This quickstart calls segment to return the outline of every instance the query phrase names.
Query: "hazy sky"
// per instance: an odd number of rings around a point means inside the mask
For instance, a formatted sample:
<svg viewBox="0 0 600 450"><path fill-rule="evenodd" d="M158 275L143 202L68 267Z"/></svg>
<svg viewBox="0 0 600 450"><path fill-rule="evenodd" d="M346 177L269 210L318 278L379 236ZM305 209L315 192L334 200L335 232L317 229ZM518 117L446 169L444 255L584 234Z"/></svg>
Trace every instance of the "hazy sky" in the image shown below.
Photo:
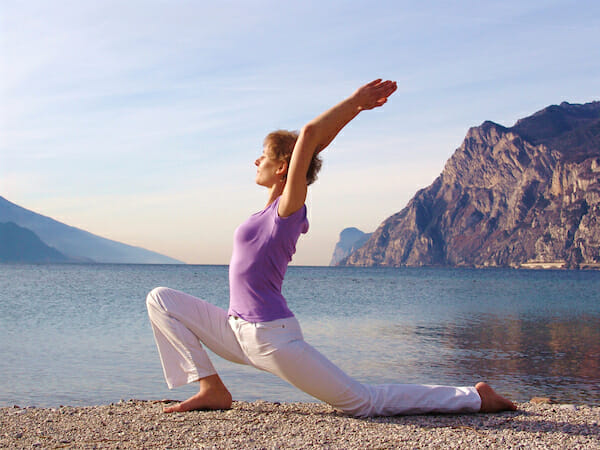
<svg viewBox="0 0 600 450"><path fill-rule="evenodd" d="M0 194L16 204L102 236L157 251L189 263L228 264L233 229L250 214L265 207L266 191L254 185L254 159L261 153L263 136L275 128L295 129L353 92L359 85L379 77L398 80L399 90L383 108L359 115L324 154L324 166L319 181L310 189L308 202L311 231L299 241L295 264L327 265L341 230L351 225L372 232L385 218L402 209L418 189L428 186L440 173L447 159L461 143L469 127L491 120L506 126L552 103L600 100L600 2L543 0L461 1L201 1L3 0L0 5Z"/></svg>

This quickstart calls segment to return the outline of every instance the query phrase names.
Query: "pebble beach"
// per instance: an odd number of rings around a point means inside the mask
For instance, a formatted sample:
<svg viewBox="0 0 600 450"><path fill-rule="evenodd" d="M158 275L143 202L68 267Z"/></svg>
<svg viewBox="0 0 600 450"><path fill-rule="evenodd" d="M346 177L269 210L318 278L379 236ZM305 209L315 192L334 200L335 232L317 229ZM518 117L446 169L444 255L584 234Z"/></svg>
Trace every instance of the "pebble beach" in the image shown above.
<svg viewBox="0 0 600 450"><path fill-rule="evenodd" d="M319 403L234 402L232 409L224 411L196 411L184 413L163 414L162 409L168 401L129 400L102 406L43 408L13 406L0 408L0 448L15 449L47 448L116 449L146 448L183 449L246 449L307 448L352 449L432 448L541 448L600 449L600 407L529 402L519 404L519 411L493 414L401 416L359 419L342 415L327 405Z"/></svg>

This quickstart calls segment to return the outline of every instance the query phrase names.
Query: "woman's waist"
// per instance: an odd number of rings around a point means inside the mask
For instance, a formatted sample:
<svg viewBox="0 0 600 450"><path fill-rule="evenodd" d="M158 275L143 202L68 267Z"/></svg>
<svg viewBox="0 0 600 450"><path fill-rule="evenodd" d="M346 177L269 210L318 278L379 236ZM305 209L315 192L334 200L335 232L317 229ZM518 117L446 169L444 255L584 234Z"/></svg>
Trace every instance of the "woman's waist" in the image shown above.
<svg viewBox="0 0 600 450"><path fill-rule="evenodd" d="M285 299L283 296L271 299L250 297L247 298L231 297L228 312L229 315L238 317L250 322L267 322L280 319L284 319L295 316L289 308Z"/></svg>

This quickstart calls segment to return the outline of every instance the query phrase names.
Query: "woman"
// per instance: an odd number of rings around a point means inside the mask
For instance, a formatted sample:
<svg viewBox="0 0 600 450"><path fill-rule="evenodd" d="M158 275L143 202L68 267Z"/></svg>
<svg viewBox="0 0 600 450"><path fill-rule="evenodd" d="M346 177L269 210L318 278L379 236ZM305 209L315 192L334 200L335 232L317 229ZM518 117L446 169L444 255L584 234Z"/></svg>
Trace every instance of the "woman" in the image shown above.
<svg viewBox="0 0 600 450"><path fill-rule="evenodd" d="M226 359L273 373L309 394L348 414L359 417L434 412L489 412L516 409L515 405L497 394L485 383L479 383L474 387L460 387L393 384L376 386L364 385L351 378L304 341L299 325L281 293L283 278L300 234L309 231L305 203L308 185L314 181L320 165L317 155L328 146L342 128L362 111L382 106L397 88L395 82L378 79L361 87L351 96L305 125L298 135L283 131L272 133L266 138L263 153L254 163L257 167L256 182L269 190L265 209L253 215L235 231L233 252L229 268L230 288L230 306L227 312L202 300L168 288L156 288L148 295L147 305L167 384L170 388L197 381L200 392L181 403L163 410L169 412L202 409L226 409L231 407L232 397L215 370L202 345Z"/></svg>

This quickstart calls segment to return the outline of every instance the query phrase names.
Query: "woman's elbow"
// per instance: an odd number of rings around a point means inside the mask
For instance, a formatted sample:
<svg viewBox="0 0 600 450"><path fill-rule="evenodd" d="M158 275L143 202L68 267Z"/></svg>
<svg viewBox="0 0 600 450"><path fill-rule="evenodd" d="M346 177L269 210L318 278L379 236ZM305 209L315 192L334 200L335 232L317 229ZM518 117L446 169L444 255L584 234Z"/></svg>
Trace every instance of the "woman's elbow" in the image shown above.
<svg viewBox="0 0 600 450"><path fill-rule="evenodd" d="M317 135L317 129L318 127L311 121L304 125L300 131L300 135L306 140L310 140L314 139Z"/></svg>
<svg viewBox="0 0 600 450"><path fill-rule="evenodd" d="M299 139L302 143L302 147L309 149L313 152L315 151L319 152L319 144L322 139L320 132L319 127L310 122L304 125L300 131Z"/></svg>

